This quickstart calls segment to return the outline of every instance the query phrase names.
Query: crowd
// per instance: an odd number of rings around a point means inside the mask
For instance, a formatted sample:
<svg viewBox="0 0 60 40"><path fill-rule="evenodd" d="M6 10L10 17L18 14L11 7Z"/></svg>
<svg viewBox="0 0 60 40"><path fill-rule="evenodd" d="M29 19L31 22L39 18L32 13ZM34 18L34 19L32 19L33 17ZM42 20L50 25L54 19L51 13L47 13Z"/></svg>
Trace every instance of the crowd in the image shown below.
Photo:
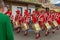
<svg viewBox="0 0 60 40"><path fill-rule="evenodd" d="M52 29L53 34L57 28L58 29L59 29L60 21L60 13L53 10L51 10L48 12L44 10L38 11L34 11L31 13L27 12L29 11L27 10L24 11L24 15L23 17L20 11L21 10L16 10L16 15L15 16L11 14L13 13L9 10L8 10L4 13L10 17L13 28L16 29L16 32L19 33L21 29L25 32L24 33L25 37L28 33L28 30L31 29L33 29L36 34L36 38L39 38L40 36L40 31L42 30L46 30L45 36L46 34L46 37L49 33L49 30Z"/></svg>

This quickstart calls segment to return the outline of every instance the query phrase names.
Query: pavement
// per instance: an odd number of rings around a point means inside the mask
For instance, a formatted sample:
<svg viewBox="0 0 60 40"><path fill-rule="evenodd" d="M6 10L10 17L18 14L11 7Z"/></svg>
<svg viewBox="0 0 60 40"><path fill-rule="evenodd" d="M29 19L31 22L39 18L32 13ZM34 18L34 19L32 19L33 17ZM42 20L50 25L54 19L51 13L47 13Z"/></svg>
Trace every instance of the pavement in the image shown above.
<svg viewBox="0 0 60 40"><path fill-rule="evenodd" d="M45 32L43 30L41 33L41 37L39 39L35 39L35 33L33 32L28 32L30 33L26 36L22 35L25 33L21 31L19 34L18 34L14 32L14 36L15 40L60 40L60 28L59 30L55 30L57 31L53 34L51 31L50 34L47 36L44 35Z"/></svg>

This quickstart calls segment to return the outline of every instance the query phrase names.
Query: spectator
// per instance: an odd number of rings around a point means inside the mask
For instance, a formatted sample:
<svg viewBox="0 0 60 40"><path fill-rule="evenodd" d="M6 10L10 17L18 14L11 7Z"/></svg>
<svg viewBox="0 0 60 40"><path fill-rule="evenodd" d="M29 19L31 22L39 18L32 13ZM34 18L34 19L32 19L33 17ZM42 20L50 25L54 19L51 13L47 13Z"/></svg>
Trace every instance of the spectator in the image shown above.
<svg viewBox="0 0 60 40"><path fill-rule="evenodd" d="M3 14L4 8L4 2L1 0L0 1L0 40L14 40L12 27L11 25L9 16Z"/></svg>

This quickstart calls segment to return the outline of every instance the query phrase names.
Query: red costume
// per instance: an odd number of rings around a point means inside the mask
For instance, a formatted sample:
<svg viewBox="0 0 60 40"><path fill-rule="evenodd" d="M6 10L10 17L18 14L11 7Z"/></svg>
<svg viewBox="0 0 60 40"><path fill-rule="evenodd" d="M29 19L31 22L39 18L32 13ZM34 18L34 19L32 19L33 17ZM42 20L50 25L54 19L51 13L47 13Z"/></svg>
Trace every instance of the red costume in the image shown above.
<svg viewBox="0 0 60 40"><path fill-rule="evenodd" d="M36 25L36 26L34 26L32 27L35 27L35 28L32 29L36 29L36 28L37 27L37 28L39 27L38 25L38 27L37 26L37 25L36 24L37 23L39 25L38 23L38 19L37 14L35 11L33 11L32 18L33 25L35 24ZM40 29L39 31L36 35L37 40L40 36Z"/></svg>
<svg viewBox="0 0 60 40"><path fill-rule="evenodd" d="M32 16L32 22L34 23L38 22L37 14L34 10Z"/></svg>
<svg viewBox="0 0 60 40"><path fill-rule="evenodd" d="M17 33L21 32L20 31L20 30L21 18L22 14L21 16L20 10L16 10L15 22L16 25L14 26L17 26L16 30L17 28Z"/></svg>
<svg viewBox="0 0 60 40"><path fill-rule="evenodd" d="M57 21L60 26L60 13L57 12L55 15Z"/></svg>
<svg viewBox="0 0 60 40"><path fill-rule="evenodd" d="M28 25L30 18L30 13L29 15L28 10L25 10L24 15L23 17L22 15L21 22L25 30L23 31L25 31L24 34L25 36L28 35L28 31L29 27ZM23 29L23 28L22 27L22 29Z"/></svg>
<svg viewBox="0 0 60 40"><path fill-rule="evenodd" d="M42 26L44 22L44 18L42 14L39 15L39 20L40 20L39 24L42 28Z"/></svg>
<svg viewBox="0 0 60 40"><path fill-rule="evenodd" d="M26 18L26 22L29 23L30 19L30 13L29 15L28 10L25 10L24 15Z"/></svg>
<svg viewBox="0 0 60 40"><path fill-rule="evenodd" d="M24 17L21 18L21 23L26 23L26 18Z"/></svg>
<svg viewBox="0 0 60 40"><path fill-rule="evenodd" d="M17 12L15 19L15 20L19 20L20 21L21 20L21 16L22 16L19 9L18 11L17 9L16 14Z"/></svg>
<svg viewBox="0 0 60 40"><path fill-rule="evenodd" d="M48 21L49 23L55 20L55 11L53 10L50 11L52 12L49 12L48 18L49 16Z"/></svg>
<svg viewBox="0 0 60 40"><path fill-rule="evenodd" d="M47 17L47 21L50 23L52 20L50 12Z"/></svg>
<svg viewBox="0 0 60 40"><path fill-rule="evenodd" d="M46 16L48 16L44 14L46 14L46 12L42 10L38 17L40 21L39 20L39 24L42 28L43 25L46 21Z"/></svg>
<svg viewBox="0 0 60 40"><path fill-rule="evenodd" d="M14 20L14 16L13 16L11 11L8 9L5 14L9 16L12 22Z"/></svg>
<svg viewBox="0 0 60 40"><path fill-rule="evenodd" d="M8 9L5 14L7 14L9 16L13 13Z"/></svg>
<svg viewBox="0 0 60 40"><path fill-rule="evenodd" d="M32 19L33 23L36 23L37 21L37 17L33 15L32 14Z"/></svg>

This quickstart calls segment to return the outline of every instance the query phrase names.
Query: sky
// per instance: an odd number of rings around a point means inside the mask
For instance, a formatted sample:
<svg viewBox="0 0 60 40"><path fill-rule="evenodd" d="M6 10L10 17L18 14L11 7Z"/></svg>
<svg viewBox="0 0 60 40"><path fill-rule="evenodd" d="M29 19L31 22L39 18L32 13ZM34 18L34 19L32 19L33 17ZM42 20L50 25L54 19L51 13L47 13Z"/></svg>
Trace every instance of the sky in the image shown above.
<svg viewBox="0 0 60 40"><path fill-rule="evenodd" d="M49 1L53 4L60 4L60 0L51 0Z"/></svg>

